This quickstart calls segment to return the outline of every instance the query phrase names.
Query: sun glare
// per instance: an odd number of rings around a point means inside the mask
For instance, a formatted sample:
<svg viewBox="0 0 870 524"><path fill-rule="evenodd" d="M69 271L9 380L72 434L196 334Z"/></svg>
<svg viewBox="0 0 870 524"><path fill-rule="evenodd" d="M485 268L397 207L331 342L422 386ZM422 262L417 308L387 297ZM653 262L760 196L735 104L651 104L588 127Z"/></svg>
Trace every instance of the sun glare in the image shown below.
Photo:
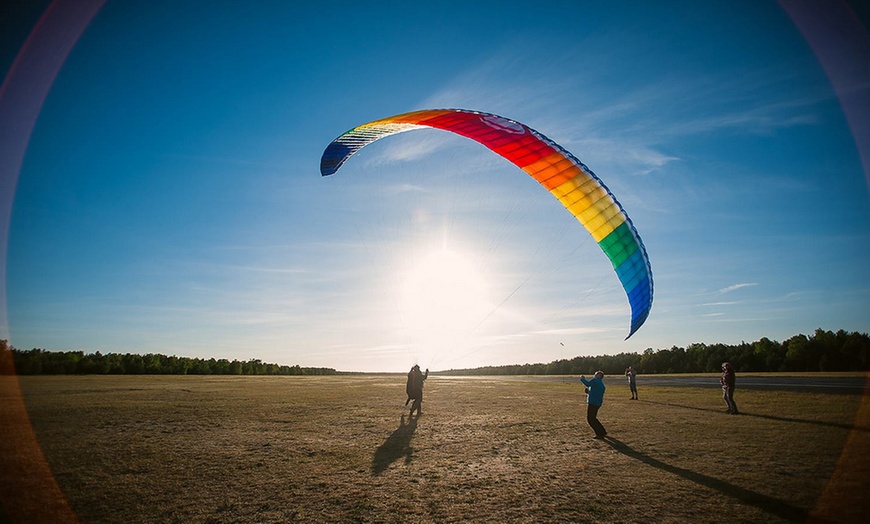
<svg viewBox="0 0 870 524"><path fill-rule="evenodd" d="M436 361L444 365L449 358L453 358L473 349L474 330L487 316L492 308L487 296L488 289L485 279L469 259L454 251L442 248L433 250L418 258L404 275L401 305L403 324L420 364L433 365Z"/></svg>

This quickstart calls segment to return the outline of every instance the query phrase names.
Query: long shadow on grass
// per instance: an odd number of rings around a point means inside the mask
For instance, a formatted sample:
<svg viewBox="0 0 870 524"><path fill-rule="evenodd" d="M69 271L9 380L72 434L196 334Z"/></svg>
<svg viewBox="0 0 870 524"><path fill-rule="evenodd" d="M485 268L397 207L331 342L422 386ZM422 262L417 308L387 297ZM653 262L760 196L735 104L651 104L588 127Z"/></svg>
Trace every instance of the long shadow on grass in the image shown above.
<svg viewBox="0 0 870 524"><path fill-rule="evenodd" d="M780 500L736 485L719 479L698 473L663 462L636 450L622 442L611 437L606 437L605 441L620 453L653 467L715 490L725 495L738 499L741 503L754 506L766 512L787 520L795 522L804 522L808 516L807 511Z"/></svg>
<svg viewBox="0 0 870 524"><path fill-rule="evenodd" d="M870 432L870 428L843 423L837 423L814 420L803 419L757 414L743 412L741 411L739 416L761 418L769 420L807 424L838 428L849 430L855 430L865 432ZM643 401L649 403L695 410L722 413L724 414L724 410L697 407L671 403L648 401Z"/></svg>
<svg viewBox="0 0 870 524"><path fill-rule="evenodd" d="M406 465L412 461L413 448L409 445L417 426L417 418L408 416L407 423L404 413L401 418L399 426L375 452L373 457L371 469L373 475L379 475L388 468L390 464L404 457Z"/></svg>

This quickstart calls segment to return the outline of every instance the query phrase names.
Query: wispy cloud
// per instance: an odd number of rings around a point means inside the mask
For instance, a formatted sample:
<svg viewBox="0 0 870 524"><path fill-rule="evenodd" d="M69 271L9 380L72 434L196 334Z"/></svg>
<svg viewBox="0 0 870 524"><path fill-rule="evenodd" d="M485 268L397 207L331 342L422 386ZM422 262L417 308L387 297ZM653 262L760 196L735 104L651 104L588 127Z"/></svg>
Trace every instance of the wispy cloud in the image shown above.
<svg viewBox="0 0 870 524"><path fill-rule="evenodd" d="M433 154L444 147L444 141L436 134L423 132L426 130L417 130L401 136L391 137L392 139L381 144L383 151L369 161L374 165L400 161L409 161L427 157Z"/></svg>
<svg viewBox="0 0 870 524"><path fill-rule="evenodd" d="M569 335L581 335L601 333L620 332L622 328L592 327L585 326L587 327L580 327L556 329L534 331L529 334L534 335L558 335L562 336Z"/></svg>
<svg viewBox="0 0 870 524"><path fill-rule="evenodd" d="M216 268L230 271L234 271L258 273L285 274L291 274L308 273L312 270L297 268L283 268L277 267L255 266L229 265L224 265L222 266L215 266Z"/></svg>
<svg viewBox="0 0 870 524"><path fill-rule="evenodd" d="M657 100L669 100L666 93L635 94L620 100L608 100L605 104L588 89L588 75L582 78L564 74L558 81L530 81L518 86L513 73L518 68L525 68L523 57L513 56L509 57L496 56L470 70L421 102L420 107L458 107L495 112L524 122L562 145L586 162L586 157L594 158L596 164L614 166L610 170L646 174L679 159L673 155L665 153L654 141L661 134L659 129L654 133L620 129L619 122L636 122L638 112L645 112L643 100L635 97L651 97ZM650 123L649 128L656 128L661 125ZM566 92L575 94L566 98Z"/></svg>
<svg viewBox="0 0 870 524"><path fill-rule="evenodd" d="M729 293L743 288L754 286L758 285L758 283L738 283L718 290L718 293L723 294Z"/></svg>
<svg viewBox="0 0 870 524"><path fill-rule="evenodd" d="M516 78L525 74L532 60L540 70L547 70L547 64L540 64L540 56L531 45L526 57L515 53L496 54L453 80L421 102L420 107L461 107L499 112L508 117L523 120L581 157L594 159L593 164L608 165L610 170L642 175L651 173L679 160L669 145L688 136L702 135L729 130L739 133L768 134L778 129L815 124L818 120L815 107L830 94L783 96L783 87L795 83L795 72L787 63L776 69L738 75L728 69L690 77L678 77L667 71L638 83L624 83L631 88L614 91L612 83L596 76L596 71L605 71L604 63L588 63L592 56L607 57L605 45L597 55L584 48L566 49L561 53L547 53L553 67L567 63L575 64L576 75L561 74L556 81L550 76L517 84Z"/></svg>
<svg viewBox="0 0 870 524"><path fill-rule="evenodd" d="M398 194L411 193L426 192L429 190L422 186L414 184L408 184L404 183L402 184L397 184L388 186L385 188L388 193L396 195Z"/></svg>

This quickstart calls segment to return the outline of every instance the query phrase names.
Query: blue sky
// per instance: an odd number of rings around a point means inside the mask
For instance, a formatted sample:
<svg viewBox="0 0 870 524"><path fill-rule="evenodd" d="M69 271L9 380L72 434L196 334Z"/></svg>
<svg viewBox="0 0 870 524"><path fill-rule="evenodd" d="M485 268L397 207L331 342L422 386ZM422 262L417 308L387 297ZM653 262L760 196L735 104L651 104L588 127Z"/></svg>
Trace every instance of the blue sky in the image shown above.
<svg viewBox="0 0 870 524"><path fill-rule="evenodd" d="M6 268L8 338L16 348L169 354L262 361L360 371L402 371L416 363L438 369L541 361L706 343L782 339L820 329L870 332L870 205L861 158L840 101L813 50L784 10L775 2L499 2L148 2L108 1L82 32L44 99L21 166L9 226ZM371 144L328 179L319 176L319 156L334 137L361 123L415 109L453 107L491 112L523 122L570 150L602 178L631 217L648 250L655 281L654 307L646 324L628 341L628 301L606 258L585 230L552 197L518 169L471 141L434 130L410 132Z"/></svg>

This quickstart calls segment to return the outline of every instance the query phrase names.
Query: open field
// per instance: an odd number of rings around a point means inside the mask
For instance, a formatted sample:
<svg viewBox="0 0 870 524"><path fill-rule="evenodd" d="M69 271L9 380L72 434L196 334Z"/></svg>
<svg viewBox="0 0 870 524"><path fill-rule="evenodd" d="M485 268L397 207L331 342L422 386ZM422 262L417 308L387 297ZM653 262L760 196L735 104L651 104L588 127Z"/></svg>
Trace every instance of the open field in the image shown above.
<svg viewBox="0 0 870 524"><path fill-rule="evenodd" d="M403 417L404 379L401 375L328 377L102 376L18 377L35 432L58 483L82 522L667 522L800 522L812 516L838 522L862 522L870 507L866 495L870 473L868 402L860 395L738 389L736 399L743 415L726 416L719 391L706 388L640 385L641 401L631 401L622 378L611 376L600 417L612 439L592 441L577 378L545 381L493 377L472 379L429 377L422 415L417 421Z"/></svg>

